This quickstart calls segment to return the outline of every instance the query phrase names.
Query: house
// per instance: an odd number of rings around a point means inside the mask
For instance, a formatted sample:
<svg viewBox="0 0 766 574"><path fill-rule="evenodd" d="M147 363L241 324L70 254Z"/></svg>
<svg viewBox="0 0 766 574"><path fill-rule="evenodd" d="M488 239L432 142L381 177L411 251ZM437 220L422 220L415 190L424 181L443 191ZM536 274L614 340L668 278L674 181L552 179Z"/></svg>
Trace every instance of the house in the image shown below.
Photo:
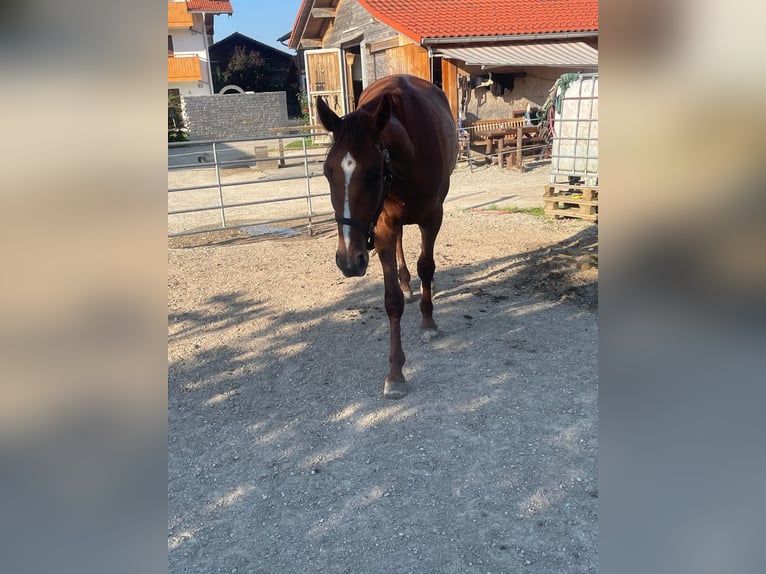
<svg viewBox="0 0 766 574"><path fill-rule="evenodd" d="M297 97L300 91L300 80L298 68L297 57L267 45L238 32L237 31L209 46L210 62L213 80L213 93L219 93L231 82L226 80L225 72L237 50L244 49L247 53L254 52L258 54L262 60L260 68L260 74L254 74L250 77L241 78L236 84L237 88L226 90L227 93L233 91L284 91L286 95L288 114L292 116L300 115L300 105Z"/></svg>
<svg viewBox="0 0 766 574"><path fill-rule="evenodd" d="M598 63L598 0L463 0L459 2L362 0L303 0L294 23L288 46L304 54L307 93L313 110L314 96L322 95L339 115L352 111L363 88L382 76L395 73L409 73L426 79L440 86L446 93L456 119L487 119L511 116L527 106L543 106L552 85L562 73L576 71L596 71Z"/></svg>
<svg viewBox="0 0 766 574"><path fill-rule="evenodd" d="M213 93L212 79L208 49L212 42L214 27L214 16L222 14L234 14L231 2L227 0L168 0L168 91L169 99L181 96L210 95Z"/></svg>
<svg viewBox="0 0 766 574"><path fill-rule="evenodd" d="M288 120L284 91L244 94L239 94L235 97L220 96L214 92L214 78L210 52L213 41L215 15L234 14L230 0L190 0L178 1L168 0L168 141L199 140L226 140L268 135L268 129L275 126L284 126Z"/></svg>

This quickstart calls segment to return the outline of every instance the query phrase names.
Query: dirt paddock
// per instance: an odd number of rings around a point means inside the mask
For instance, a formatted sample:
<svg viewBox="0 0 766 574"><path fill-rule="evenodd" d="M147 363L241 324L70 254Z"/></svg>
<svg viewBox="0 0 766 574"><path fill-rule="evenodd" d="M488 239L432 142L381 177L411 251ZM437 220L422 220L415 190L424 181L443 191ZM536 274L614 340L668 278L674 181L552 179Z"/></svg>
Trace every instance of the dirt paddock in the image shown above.
<svg viewBox="0 0 766 574"><path fill-rule="evenodd" d="M486 210L488 206L541 206L545 169L517 175L490 167L456 172L436 250L434 314L441 336L429 341L420 340L417 298L406 306L401 328L410 395L398 402L382 398L383 379L387 371L388 324L383 305L382 271L374 255L366 277L345 279L334 265L335 224L316 225L315 236L288 233L251 237L239 230L169 239L169 375L168 561L170 573L254 572L573 573L597 572L597 226L577 220L549 220L533 215ZM405 246L416 292L420 284L414 272L419 242L417 228L405 228Z"/></svg>

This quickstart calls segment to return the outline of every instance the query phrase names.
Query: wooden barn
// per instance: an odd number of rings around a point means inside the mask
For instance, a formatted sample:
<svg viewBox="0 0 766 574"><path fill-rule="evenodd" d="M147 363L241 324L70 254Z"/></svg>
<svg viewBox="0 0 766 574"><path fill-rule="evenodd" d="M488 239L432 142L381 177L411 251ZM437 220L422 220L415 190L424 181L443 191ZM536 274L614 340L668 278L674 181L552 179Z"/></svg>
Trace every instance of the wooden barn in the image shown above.
<svg viewBox="0 0 766 574"><path fill-rule="evenodd" d="M558 77L567 72L596 72L598 64L598 0L464 0L458 3L417 0L394 2L383 0L302 0L287 46L297 49L304 62L305 83L314 122L313 99L321 94L339 115L353 111L362 89L380 77L396 73L409 73L426 79L442 87L447 95L456 119L471 121L511 117L524 113L528 107L542 107Z"/></svg>
<svg viewBox="0 0 766 574"><path fill-rule="evenodd" d="M301 88L298 62L296 56L274 48L238 32L237 31L209 46L210 61L213 78L214 92L219 93L227 84L222 78L224 72L237 51L243 49L247 52L256 52L262 59L262 74L253 76L249 83L242 82L238 87L244 91L260 92L265 91L285 91L289 116L300 116L300 106L297 96Z"/></svg>

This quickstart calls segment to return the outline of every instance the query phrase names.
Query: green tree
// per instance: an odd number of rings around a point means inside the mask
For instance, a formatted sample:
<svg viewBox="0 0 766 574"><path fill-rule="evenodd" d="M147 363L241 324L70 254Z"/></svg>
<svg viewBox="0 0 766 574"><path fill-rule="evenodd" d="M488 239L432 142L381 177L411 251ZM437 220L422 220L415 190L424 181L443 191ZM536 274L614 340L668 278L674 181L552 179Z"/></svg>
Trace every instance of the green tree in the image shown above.
<svg viewBox="0 0 766 574"><path fill-rule="evenodd" d="M271 67L265 59L256 50L247 50L246 46L236 45L226 68L216 73L219 86L217 89L230 84L236 85L246 91L260 92L280 90L280 86L275 82Z"/></svg>

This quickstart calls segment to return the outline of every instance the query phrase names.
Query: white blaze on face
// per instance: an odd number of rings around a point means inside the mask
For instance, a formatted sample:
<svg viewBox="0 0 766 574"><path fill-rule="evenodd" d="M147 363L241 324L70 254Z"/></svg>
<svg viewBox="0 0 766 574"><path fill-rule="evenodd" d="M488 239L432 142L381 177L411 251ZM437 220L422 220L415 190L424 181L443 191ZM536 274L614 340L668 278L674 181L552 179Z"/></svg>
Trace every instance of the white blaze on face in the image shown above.
<svg viewBox="0 0 766 574"><path fill-rule="evenodd" d="M348 151L340 163L345 176L345 186L344 209L344 218L351 219L349 196L349 188L352 176L356 166L356 162ZM350 248L350 226L344 224L342 230L347 252Z"/></svg>

